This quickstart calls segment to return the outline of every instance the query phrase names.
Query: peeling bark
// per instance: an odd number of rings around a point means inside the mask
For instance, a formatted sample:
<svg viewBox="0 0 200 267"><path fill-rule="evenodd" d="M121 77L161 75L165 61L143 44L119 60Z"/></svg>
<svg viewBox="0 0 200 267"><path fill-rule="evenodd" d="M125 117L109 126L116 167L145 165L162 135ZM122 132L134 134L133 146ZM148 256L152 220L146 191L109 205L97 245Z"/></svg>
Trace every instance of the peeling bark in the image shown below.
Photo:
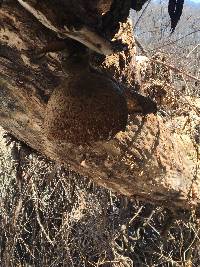
<svg viewBox="0 0 200 267"><path fill-rule="evenodd" d="M42 49L50 41L57 41L58 37L53 32L46 28L22 7L14 1L10 1L8 4L4 4L0 10L0 65L1 69L0 82L0 124L15 136L33 148L52 159L70 166L75 171L94 180L98 184L125 195L164 205L172 209L184 208L189 209L195 204L199 209L200 191L199 183L195 185L195 199L191 193L191 189L193 185L192 163L187 158L187 154L182 148L180 140L174 139L172 131L166 127L160 116L152 114L144 116L138 113L131 112L125 132L120 132L110 141L101 141L91 144L78 146L67 143L62 143L57 140L49 141L45 135L44 122L44 116L47 102L55 88L63 82L67 74L63 72L62 64L63 56L61 52L48 53L43 59L34 61L34 50ZM97 55L93 55L93 62L104 75L110 76L124 88L129 107L133 101L131 97L131 88L134 84L134 66L135 48L130 27L126 23L121 25L119 32L120 38L129 45L127 51L108 56L99 63Z"/></svg>

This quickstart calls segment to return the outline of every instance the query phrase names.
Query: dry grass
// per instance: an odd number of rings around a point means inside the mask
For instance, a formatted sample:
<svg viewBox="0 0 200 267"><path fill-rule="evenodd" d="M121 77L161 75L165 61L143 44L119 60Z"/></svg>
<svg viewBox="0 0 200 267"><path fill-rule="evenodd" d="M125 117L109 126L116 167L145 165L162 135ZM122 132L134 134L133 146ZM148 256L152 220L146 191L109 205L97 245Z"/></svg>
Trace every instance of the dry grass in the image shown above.
<svg viewBox="0 0 200 267"><path fill-rule="evenodd" d="M1 179L0 203L1 207L0 212L0 244L1 262L0 266L4 267L15 266L32 267L41 266L46 267L63 266L86 267L95 266L112 267L175 266L200 266L199 233L199 224L194 214L184 214L174 215L161 207L157 207L128 199L122 196L117 196L109 191L98 187L86 179L47 160L28 148L25 144L19 142L9 137L3 138L4 131L1 131L0 165Z"/></svg>

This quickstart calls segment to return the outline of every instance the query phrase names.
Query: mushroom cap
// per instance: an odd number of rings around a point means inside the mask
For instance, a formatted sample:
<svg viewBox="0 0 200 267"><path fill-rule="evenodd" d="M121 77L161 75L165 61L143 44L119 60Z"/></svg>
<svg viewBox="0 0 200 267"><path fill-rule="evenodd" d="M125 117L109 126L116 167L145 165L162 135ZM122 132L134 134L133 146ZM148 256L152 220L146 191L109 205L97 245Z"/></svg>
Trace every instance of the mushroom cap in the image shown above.
<svg viewBox="0 0 200 267"><path fill-rule="evenodd" d="M85 71L68 77L62 85L55 89L50 98L47 105L44 123L45 132L49 140L54 140L76 144L86 144L102 140L108 140L120 131L125 129L127 123L128 113L126 100L119 88L114 82L100 74Z"/></svg>

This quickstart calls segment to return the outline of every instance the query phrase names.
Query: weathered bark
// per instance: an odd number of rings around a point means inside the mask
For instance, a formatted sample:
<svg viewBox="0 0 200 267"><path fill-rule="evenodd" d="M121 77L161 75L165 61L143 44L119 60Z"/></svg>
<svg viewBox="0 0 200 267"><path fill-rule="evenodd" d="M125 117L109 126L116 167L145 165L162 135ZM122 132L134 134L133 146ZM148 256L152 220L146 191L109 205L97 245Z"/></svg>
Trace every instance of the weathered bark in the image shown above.
<svg viewBox="0 0 200 267"><path fill-rule="evenodd" d="M44 122L45 109L49 98L54 90L66 78L61 66L62 58L61 53L51 53L39 61L33 61L33 51L42 48L51 40L57 40L55 34L46 28L16 2L11 1L0 9L0 36L1 40L0 55L0 66L1 70L0 83L0 124L15 136L43 154L54 160L68 165L77 172L92 179L100 185L125 195L165 205L170 208L189 208L196 203L199 209L200 189L198 180L194 186L193 179L192 164L187 158L186 152L182 148L181 143L178 139L174 140L172 131L166 127L161 118L157 115L152 114L145 116L131 113L125 132L119 132L113 140L78 146L67 143L61 143L57 140L49 141L45 135ZM129 27L126 32L122 32L121 38L129 44L129 51L107 56L100 67L108 75L112 75L122 85L126 85L127 102L131 105L130 87L134 81L133 68L134 60L134 43L131 38L132 34ZM194 187L196 194L192 194Z"/></svg>

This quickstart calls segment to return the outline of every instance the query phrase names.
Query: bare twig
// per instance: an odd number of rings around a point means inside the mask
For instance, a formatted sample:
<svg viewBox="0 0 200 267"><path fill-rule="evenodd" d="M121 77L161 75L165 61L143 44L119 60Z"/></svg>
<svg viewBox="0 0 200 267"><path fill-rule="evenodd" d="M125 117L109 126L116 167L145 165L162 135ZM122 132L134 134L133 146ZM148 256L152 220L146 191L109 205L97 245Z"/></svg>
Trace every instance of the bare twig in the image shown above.
<svg viewBox="0 0 200 267"><path fill-rule="evenodd" d="M38 199L34 183L31 177L30 181L31 183L31 187L33 195L33 200L35 207L37 221L41 229L41 230L50 244L53 246L54 246L54 243L49 236L46 231L44 227L41 222L38 209Z"/></svg>
<svg viewBox="0 0 200 267"><path fill-rule="evenodd" d="M141 206L138 210L130 220L128 223L129 227L135 219L140 213L144 207L145 206Z"/></svg>
<svg viewBox="0 0 200 267"><path fill-rule="evenodd" d="M148 51L148 52L156 50L167 46L172 45L181 40L192 34L200 31L200 29L199 29L197 30L196 30L185 35L177 39L166 44L164 44L162 45L149 50Z"/></svg>
<svg viewBox="0 0 200 267"><path fill-rule="evenodd" d="M145 13L147 9L147 8L149 5L151 1L152 0L149 0L147 3L147 4L143 10L140 16L136 22L134 26L133 30L135 30L138 24L142 17Z"/></svg>
<svg viewBox="0 0 200 267"><path fill-rule="evenodd" d="M192 52L196 50L200 45L200 43L198 44L187 54L186 58L188 58Z"/></svg>

